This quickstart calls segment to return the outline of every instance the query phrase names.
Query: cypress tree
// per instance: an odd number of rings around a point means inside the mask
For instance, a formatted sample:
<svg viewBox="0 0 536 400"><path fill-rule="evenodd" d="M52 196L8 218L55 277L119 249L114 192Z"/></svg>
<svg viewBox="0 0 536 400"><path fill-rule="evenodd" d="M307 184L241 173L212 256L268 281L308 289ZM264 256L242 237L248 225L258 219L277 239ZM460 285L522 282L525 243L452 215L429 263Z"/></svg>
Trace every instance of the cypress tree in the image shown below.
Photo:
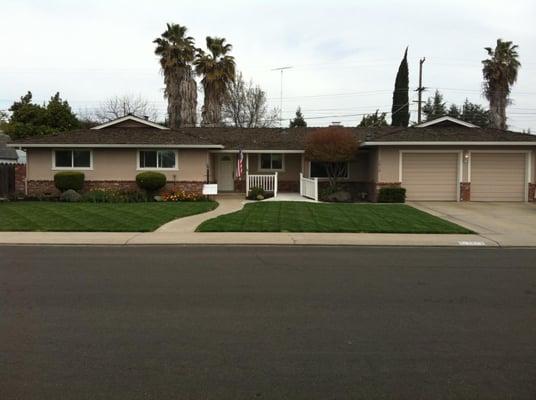
<svg viewBox="0 0 536 400"><path fill-rule="evenodd" d="M408 48L406 48L404 55L399 67L395 82L395 86L393 94L392 111L392 126L407 127L409 123L410 114L409 113L409 75L407 59L407 54Z"/></svg>

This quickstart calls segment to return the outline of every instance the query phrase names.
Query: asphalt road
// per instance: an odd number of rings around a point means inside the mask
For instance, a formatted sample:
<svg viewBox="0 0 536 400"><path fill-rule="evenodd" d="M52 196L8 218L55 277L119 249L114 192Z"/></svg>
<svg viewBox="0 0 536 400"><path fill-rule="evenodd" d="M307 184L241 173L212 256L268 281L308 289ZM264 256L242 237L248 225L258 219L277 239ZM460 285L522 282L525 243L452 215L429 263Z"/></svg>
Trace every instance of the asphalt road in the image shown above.
<svg viewBox="0 0 536 400"><path fill-rule="evenodd" d="M415 248L223 247L0 247L0 399L281 399L536 399L536 250L520 249Z"/></svg>

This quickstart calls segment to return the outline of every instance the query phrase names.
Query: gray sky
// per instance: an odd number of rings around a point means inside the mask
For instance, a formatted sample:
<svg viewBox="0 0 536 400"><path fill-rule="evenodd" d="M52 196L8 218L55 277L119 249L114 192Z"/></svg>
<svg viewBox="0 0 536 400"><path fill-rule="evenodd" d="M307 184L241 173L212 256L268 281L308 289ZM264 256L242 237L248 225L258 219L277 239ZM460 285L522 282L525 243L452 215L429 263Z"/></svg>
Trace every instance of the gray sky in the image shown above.
<svg viewBox="0 0 536 400"><path fill-rule="evenodd" d="M417 87L418 59L425 56L424 83L430 89L426 97L439 87L447 101L461 104L466 97L471 101L487 104L481 95L481 61L485 56L484 46L493 46L498 37L518 43L522 68L512 94L513 105L508 108L509 124L513 130L531 129L536 132L536 29L534 22L536 7L534 0L440 1L278 1L134 1L0 0L2 13L0 28L0 109L4 109L30 89L37 101L45 101L57 90L70 102L74 110L91 109L110 96L128 94L141 95L151 101L164 115L165 102L162 96L163 81L152 41L164 31L166 22L176 22L188 27L198 46L204 46L206 35L224 36L233 45L238 69L264 88L272 106L279 107L280 74L270 69L290 65L294 67L284 74L283 118L290 119L300 104L310 126L322 126L338 120L346 126L356 125L361 118L358 114L379 110L390 111L392 91L396 72L405 47L409 46L410 89Z"/></svg>

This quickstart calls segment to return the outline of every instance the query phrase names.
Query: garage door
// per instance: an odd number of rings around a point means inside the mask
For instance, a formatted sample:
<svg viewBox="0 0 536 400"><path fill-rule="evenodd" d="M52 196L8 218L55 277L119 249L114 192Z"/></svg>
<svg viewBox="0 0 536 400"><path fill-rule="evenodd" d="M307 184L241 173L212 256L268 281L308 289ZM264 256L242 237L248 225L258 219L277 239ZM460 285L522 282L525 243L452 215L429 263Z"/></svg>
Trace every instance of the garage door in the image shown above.
<svg viewBox="0 0 536 400"><path fill-rule="evenodd" d="M523 153L471 153L471 200L476 201L524 201L525 197L526 175L525 176L526 162L526 155Z"/></svg>
<svg viewBox="0 0 536 400"><path fill-rule="evenodd" d="M402 153L402 185L406 190L406 195L408 200L456 201L457 197L458 153Z"/></svg>

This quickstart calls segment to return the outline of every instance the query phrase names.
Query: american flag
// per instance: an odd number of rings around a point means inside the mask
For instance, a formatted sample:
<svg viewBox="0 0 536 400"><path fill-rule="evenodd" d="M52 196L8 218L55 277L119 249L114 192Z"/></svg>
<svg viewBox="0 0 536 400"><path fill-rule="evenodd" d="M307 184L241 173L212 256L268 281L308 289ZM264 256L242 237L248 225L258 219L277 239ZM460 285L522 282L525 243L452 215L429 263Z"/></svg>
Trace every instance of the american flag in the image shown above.
<svg viewBox="0 0 536 400"><path fill-rule="evenodd" d="M243 171L243 158L244 158L242 150L239 150L238 156L237 159L237 176L239 179L242 175Z"/></svg>

